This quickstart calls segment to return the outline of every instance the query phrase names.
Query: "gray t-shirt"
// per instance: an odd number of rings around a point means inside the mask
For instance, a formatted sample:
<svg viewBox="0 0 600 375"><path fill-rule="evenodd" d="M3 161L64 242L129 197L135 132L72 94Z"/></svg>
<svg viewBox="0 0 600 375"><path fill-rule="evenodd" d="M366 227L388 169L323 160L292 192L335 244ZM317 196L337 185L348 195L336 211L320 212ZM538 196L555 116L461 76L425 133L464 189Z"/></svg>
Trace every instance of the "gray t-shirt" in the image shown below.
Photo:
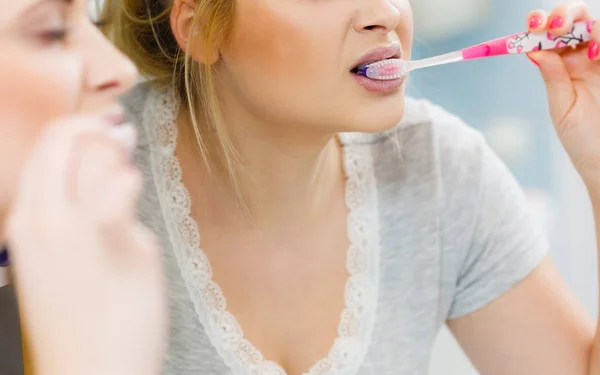
<svg viewBox="0 0 600 375"><path fill-rule="evenodd" d="M426 101L407 99L405 118L396 128L381 134L344 133L339 136L344 148L344 163L348 182L346 191L350 214L348 231L351 248L348 253L349 280L345 296L346 307L340 320L339 335L330 353L306 374L410 375L426 374L430 352L438 330L446 320L468 314L486 305L514 286L540 264L547 252L547 245L540 227L531 214L522 191L505 166L486 144L482 136L455 117ZM211 278L209 261L201 250L197 226L189 220L189 196L180 181L180 170L173 151L176 134L174 119L176 101L168 94L140 85L124 99L130 119L139 125L141 146L135 160L146 176L146 188L140 203L140 218L156 232L162 242L170 290L171 334L164 373L170 375L213 374L284 374L281 369L265 359L245 338L236 320L226 310L226 299Z"/></svg>

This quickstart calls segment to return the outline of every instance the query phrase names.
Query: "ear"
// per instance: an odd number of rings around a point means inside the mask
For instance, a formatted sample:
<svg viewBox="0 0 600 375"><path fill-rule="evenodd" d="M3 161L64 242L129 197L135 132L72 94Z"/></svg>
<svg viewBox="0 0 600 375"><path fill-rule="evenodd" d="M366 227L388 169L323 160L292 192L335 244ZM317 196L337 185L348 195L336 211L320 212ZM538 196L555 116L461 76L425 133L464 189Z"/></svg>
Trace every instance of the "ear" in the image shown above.
<svg viewBox="0 0 600 375"><path fill-rule="evenodd" d="M174 0L170 15L170 23L173 34L181 50L185 51L195 60L203 64L210 65L216 62L219 57L219 51L217 46L211 46L207 49L206 41L203 40L203 37L194 26L195 8L195 0Z"/></svg>

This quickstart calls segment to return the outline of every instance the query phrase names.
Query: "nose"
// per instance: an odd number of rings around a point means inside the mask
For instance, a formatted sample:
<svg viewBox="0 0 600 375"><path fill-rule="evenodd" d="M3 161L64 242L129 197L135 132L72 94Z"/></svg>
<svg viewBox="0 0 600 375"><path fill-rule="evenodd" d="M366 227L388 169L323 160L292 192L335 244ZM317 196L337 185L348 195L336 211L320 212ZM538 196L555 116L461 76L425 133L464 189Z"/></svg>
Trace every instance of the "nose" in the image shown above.
<svg viewBox="0 0 600 375"><path fill-rule="evenodd" d="M87 97L85 101L91 106L96 107L101 107L114 102L117 98L131 89L135 84L138 77L138 72L134 64L122 53L118 50L101 34L99 30L94 28L91 40L84 47L85 60L86 64L85 79L85 94ZM89 107L84 110L98 109Z"/></svg>
<svg viewBox="0 0 600 375"><path fill-rule="evenodd" d="M364 33L375 33L384 35L396 29L401 21L401 13L398 7L392 2L395 0L358 0L362 5L356 15L354 23L354 27L357 32Z"/></svg>

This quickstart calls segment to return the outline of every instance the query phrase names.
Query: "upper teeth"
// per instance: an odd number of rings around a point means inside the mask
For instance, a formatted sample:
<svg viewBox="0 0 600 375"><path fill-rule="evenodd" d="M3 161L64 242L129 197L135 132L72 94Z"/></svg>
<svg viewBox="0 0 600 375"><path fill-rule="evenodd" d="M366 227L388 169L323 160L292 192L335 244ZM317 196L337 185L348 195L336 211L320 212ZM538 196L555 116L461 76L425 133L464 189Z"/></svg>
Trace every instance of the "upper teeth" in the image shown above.
<svg viewBox="0 0 600 375"><path fill-rule="evenodd" d="M357 67L357 68L361 68L366 67L372 64L379 63L381 63L387 60L392 59L392 57L388 58L386 58L381 60L371 61L372 62L362 64Z"/></svg>

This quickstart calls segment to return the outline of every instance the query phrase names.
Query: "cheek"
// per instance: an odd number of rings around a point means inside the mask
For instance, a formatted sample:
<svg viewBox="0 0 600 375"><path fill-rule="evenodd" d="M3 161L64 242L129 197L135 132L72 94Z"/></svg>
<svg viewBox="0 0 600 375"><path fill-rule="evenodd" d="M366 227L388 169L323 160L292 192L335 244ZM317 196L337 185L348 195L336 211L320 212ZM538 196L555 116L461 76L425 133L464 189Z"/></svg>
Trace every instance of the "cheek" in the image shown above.
<svg viewBox="0 0 600 375"><path fill-rule="evenodd" d="M33 53L21 47L5 53L13 58L0 62L0 132L0 206L5 206L7 198L15 187L22 167L43 126L53 119L73 112L77 107L81 85L81 66L77 60L59 51L50 51L43 53Z"/></svg>
<svg viewBox="0 0 600 375"><path fill-rule="evenodd" d="M309 71L319 67L319 62L326 57L318 47L322 45L331 46L321 42L317 43L318 31L323 29L313 17L314 24L307 22L312 18L304 14L312 11L304 4L296 7L293 2L279 2L280 0L257 1L253 0L241 0L236 3L236 17L234 31L231 42L222 52L224 58L230 68L247 76L250 71L264 77L283 77L289 80L296 80L307 75Z"/></svg>

